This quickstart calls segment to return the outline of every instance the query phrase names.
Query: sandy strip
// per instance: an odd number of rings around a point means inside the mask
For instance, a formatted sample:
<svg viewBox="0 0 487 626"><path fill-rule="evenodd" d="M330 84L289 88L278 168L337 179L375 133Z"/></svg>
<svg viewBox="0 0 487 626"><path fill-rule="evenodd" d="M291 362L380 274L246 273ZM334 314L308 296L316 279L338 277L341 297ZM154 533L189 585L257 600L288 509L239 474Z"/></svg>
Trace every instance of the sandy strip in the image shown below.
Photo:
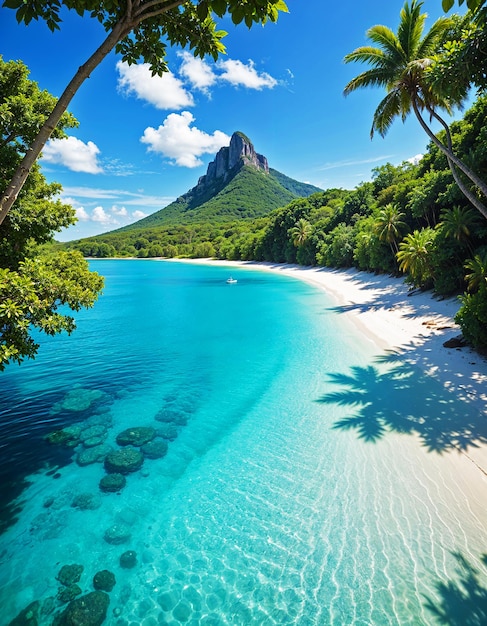
<svg viewBox="0 0 487 626"><path fill-rule="evenodd" d="M477 444L469 446L463 453L487 476L487 439L482 436L487 433L487 388L487 359L467 348L445 348L444 341L460 336L461 331L453 319L461 304L457 298L441 299L433 297L431 292L421 293L411 291L401 278L373 274L352 269L342 270L281 264L228 261L219 261L208 259L184 260L177 259L173 261L236 267L280 273L312 284L328 293L336 303L336 310L344 313L364 333L374 341L380 351L397 354L399 360L419 366L428 375L432 376L457 397L468 402L468 416L478 414L479 423Z"/></svg>

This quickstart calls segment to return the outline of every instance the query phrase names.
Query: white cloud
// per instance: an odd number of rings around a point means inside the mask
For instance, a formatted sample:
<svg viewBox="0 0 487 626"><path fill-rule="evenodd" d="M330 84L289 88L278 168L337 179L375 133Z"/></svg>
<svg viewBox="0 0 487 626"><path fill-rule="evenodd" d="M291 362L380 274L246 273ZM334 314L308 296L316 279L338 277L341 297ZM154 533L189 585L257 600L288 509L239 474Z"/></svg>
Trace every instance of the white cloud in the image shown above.
<svg viewBox="0 0 487 626"><path fill-rule="evenodd" d="M82 204L76 198L88 199L95 200L94 204L104 200L111 200L127 206L143 206L145 207L152 206L161 208L174 201L176 197L168 196L157 196L145 195L142 189L136 193L120 189L105 189L86 187L64 187L62 196L61 197L63 201L74 206Z"/></svg>
<svg viewBox="0 0 487 626"><path fill-rule="evenodd" d="M407 158L407 162L412 163L410 164L416 165L420 162L424 155L422 154L418 154L408 159Z"/></svg>
<svg viewBox="0 0 487 626"><path fill-rule="evenodd" d="M382 161L391 158L392 155L383 155L381 156L358 160L347 160L332 162L327 163L315 169L318 171L325 171L331 169L367 164Z"/></svg>
<svg viewBox="0 0 487 626"><path fill-rule="evenodd" d="M68 204L74 208L80 207L80 203L74 198L64 194L64 189L59 196L59 198L64 204Z"/></svg>
<svg viewBox="0 0 487 626"><path fill-rule="evenodd" d="M264 88L272 88L278 84L278 81L268 74L264 72L260 73L256 70L254 62L250 59L246 65L238 60L227 59L218 63L218 68L224 71L219 77L221 80L225 81L235 86L242 86L251 89L260 90Z"/></svg>
<svg viewBox="0 0 487 626"><path fill-rule="evenodd" d="M209 87L213 86L217 80L217 76L210 65L205 61L199 58L195 58L192 54L186 51L184 51L178 54L183 60L180 69L180 74L188 80L194 88L198 89L208 94Z"/></svg>
<svg viewBox="0 0 487 626"><path fill-rule="evenodd" d="M50 163L61 164L73 171L95 174L104 172L97 161L97 157L100 152L99 148L92 142L85 143L72 135L64 139L52 139L47 142L42 152L42 159L46 162Z"/></svg>
<svg viewBox="0 0 487 626"><path fill-rule="evenodd" d="M208 153L213 154L220 148L229 144L230 137L217 129L211 136L195 127L190 127L195 118L189 111L184 111L180 114L170 114L161 126L156 129L151 127L146 128L140 140L149 146L148 150L158 153L172 160L177 165L191 168L199 166L203 162L198 158L203 154Z"/></svg>
<svg viewBox="0 0 487 626"><path fill-rule="evenodd" d="M84 207L80 206L75 209L76 217L78 220L83 221L89 221L90 217Z"/></svg>
<svg viewBox="0 0 487 626"><path fill-rule="evenodd" d="M128 215L128 212L126 208L124 207L120 207L120 208L115 205L114 205L111 210L112 213L116 215L122 216L124 217Z"/></svg>
<svg viewBox="0 0 487 626"><path fill-rule="evenodd" d="M66 197L65 198L64 194L72 194L68 201L75 202L74 197L79 197L97 199L112 199L117 197L120 192L117 190L110 190L97 188L87 187L63 187L63 201Z"/></svg>
<svg viewBox="0 0 487 626"><path fill-rule="evenodd" d="M184 88L183 83L170 72L166 72L160 77L156 75L152 76L149 68L149 64L131 65L119 61L116 66L119 73L118 86L120 91L126 94L134 94L140 99L145 100L160 109L169 109L178 110L184 107L194 106L193 96Z"/></svg>
<svg viewBox="0 0 487 626"><path fill-rule="evenodd" d="M100 205L98 205L92 209L91 213L87 211L84 207L79 206L75 209L78 220L85 222L94 222L105 226L116 226L122 224L128 224L147 216L148 214L138 209L135 210L129 213L126 207L121 207L114 205L110 208L106 209ZM72 199L71 204L76 203Z"/></svg>
<svg viewBox="0 0 487 626"><path fill-rule="evenodd" d="M104 210L102 206L97 206L92 210L91 220L100 223L104 225L115 224L119 223L115 219Z"/></svg>

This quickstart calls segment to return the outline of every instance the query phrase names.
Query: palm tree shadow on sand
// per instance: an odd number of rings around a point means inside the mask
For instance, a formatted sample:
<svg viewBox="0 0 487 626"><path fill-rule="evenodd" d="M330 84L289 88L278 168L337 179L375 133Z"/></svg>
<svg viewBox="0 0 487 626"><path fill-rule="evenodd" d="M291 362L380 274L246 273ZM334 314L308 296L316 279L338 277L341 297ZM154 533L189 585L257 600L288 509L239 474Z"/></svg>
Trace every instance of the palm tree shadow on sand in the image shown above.
<svg viewBox="0 0 487 626"><path fill-rule="evenodd" d="M437 623L449 626L485 626L487 622L487 588L483 586L480 581L481 572L470 564L464 556L458 552L453 554L458 564L456 571L457 577L456 581L439 582L435 584L438 599L426 597L425 607L433 614ZM487 554L483 554L481 558L483 564L487 566Z"/></svg>
<svg viewBox="0 0 487 626"><path fill-rule="evenodd" d="M487 442L487 421L477 408L468 406L468 397L462 398L463 403L431 376L426 375L418 365L425 356L422 351L412 353L411 363L404 360L404 356L392 352L376 360L377 365L352 367L349 374L331 373L329 379L335 389L324 395L318 401L325 404L334 404L350 409L350 415L336 421L333 425L334 429L356 431L361 440L371 443L378 442L392 432L417 436L429 452L446 453L452 450L460 450L465 453ZM429 596L424 596L424 606L432 616L431 623L449 626L487 626L487 587L483 586L487 577L487 572L480 569L487 568L487 554L482 554L478 560L473 556L475 565L459 552L453 552L457 566L449 579L434 582L434 592ZM379 364L386 364L387 368L378 368Z"/></svg>
<svg viewBox="0 0 487 626"><path fill-rule="evenodd" d="M352 367L350 374L329 373L329 381L336 389L318 399L319 403L337 405L350 408L351 415L334 422L333 429L355 430L360 438L367 442L377 442L392 432L419 436L421 443L431 452L443 453L454 449L466 452L471 447L476 447L487 442L487 421L479 413L478 409L468 410L468 398L464 398L462 403L431 376L425 375L421 368L394 353L377 358L376 363L387 363L390 367L383 371L374 365Z"/></svg>

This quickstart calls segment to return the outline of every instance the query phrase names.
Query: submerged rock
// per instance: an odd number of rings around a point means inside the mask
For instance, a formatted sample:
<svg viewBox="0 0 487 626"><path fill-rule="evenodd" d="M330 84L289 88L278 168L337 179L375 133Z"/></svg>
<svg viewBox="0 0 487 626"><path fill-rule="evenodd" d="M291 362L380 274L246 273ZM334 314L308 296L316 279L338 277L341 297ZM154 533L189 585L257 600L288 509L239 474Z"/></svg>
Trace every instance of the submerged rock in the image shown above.
<svg viewBox="0 0 487 626"><path fill-rule="evenodd" d="M142 453L134 448L129 447L111 452L106 456L104 462L105 468L108 473L115 473L126 474L137 471L143 465L144 457Z"/></svg>
<svg viewBox="0 0 487 626"><path fill-rule="evenodd" d="M183 410L172 408L166 408L161 409L156 415L154 420L165 423L171 423L183 426L187 423L189 419L189 415Z"/></svg>
<svg viewBox="0 0 487 626"><path fill-rule="evenodd" d="M71 504L71 507L80 509L81 510L95 510L101 506L101 502L100 498L97 494L87 493L82 493L75 496Z"/></svg>
<svg viewBox="0 0 487 626"><path fill-rule="evenodd" d="M168 449L168 445L166 441L162 438L156 438L151 441L145 444L141 447L141 451L146 458L153 459L163 458L166 454Z"/></svg>
<svg viewBox="0 0 487 626"><path fill-rule="evenodd" d="M41 615L49 615L53 612L57 605L55 597L51 596L48 596L44 601L42 605L41 611Z"/></svg>
<svg viewBox="0 0 487 626"><path fill-rule="evenodd" d="M13 620L9 622L8 626L38 626L38 621L39 611L40 605L38 601L35 601L31 603L16 616Z"/></svg>
<svg viewBox="0 0 487 626"><path fill-rule="evenodd" d="M73 600L82 593L82 589L80 588L78 584L74 583L74 584L64 587L60 588L57 598L63 603L67 603Z"/></svg>
<svg viewBox="0 0 487 626"><path fill-rule="evenodd" d="M124 446L130 445L139 447L154 439L156 435L155 429L151 427L144 427L133 427L123 431L117 435L116 440L117 444Z"/></svg>
<svg viewBox="0 0 487 626"><path fill-rule="evenodd" d="M79 438L83 443L88 440L95 438L105 438L107 434L106 428L102 425L93 425L88 427L81 431Z"/></svg>
<svg viewBox="0 0 487 626"><path fill-rule="evenodd" d="M137 562L137 556L136 552L132 550L125 551L120 557L120 566L125 569L130 569L136 566Z"/></svg>
<svg viewBox="0 0 487 626"><path fill-rule="evenodd" d="M83 422L86 428L91 426L95 426L102 425L105 429L109 428L112 424L113 419L110 413L110 409L106 406L101 406L98 411Z"/></svg>
<svg viewBox="0 0 487 626"><path fill-rule="evenodd" d="M93 579L93 585L96 590L100 590L109 592L112 590L116 583L115 575L108 570L103 570L96 573Z"/></svg>
<svg viewBox="0 0 487 626"><path fill-rule="evenodd" d="M108 594L102 591L94 591L78 598L70 602L70 603L56 621L56 626L101 626L106 617L107 612L110 600Z"/></svg>
<svg viewBox="0 0 487 626"><path fill-rule="evenodd" d="M87 448L78 453L76 460L77 464L81 466L85 466L91 464L99 462L103 462L105 458L113 449L107 444L103 444L92 447Z"/></svg>
<svg viewBox="0 0 487 626"><path fill-rule="evenodd" d="M121 490L125 487L126 483L126 477L119 473L113 473L105 476L101 479L99 484L100 490L106 493L117 492Z"/></svg>
<svg viewBox="0 0 487 626"><path fill-rule="evenodd" d="M59 572L56 578L62 585L69 586L75 583L79 582L82 573L84 569L84 565L74 564L69 565L64 565Z"/></svg>
<svg viewBox="0 0 487 626"><path fill-rule="evenodd" d="M92 437L82 442L84 447L87 448L99 446L103 444L106 438L102 437Z"/></svg>
<svg viewBox="0 0 487 626"><path fill-rule="evenodd" d="M179 431L178 427L175 424L165 423L157 430L157 435L169 441L173 441L177 438Z"/></svg>
<svg viewBox="0 0 487 626"><path fill-rule="evenodd" d="M79 442L79 437L81 433L81 427L74 425L65 428L56 430L48 434L45 438L48 443L55 445L63 445L69 447L75 447Z"/></svg>
<svg viewBox="0 0 487 626"><path fill-rule="evenodd" d="M115 545L125 543L130 540L131 536L131 532L129 527L124 524L115 524L105 531L104 536L105 541L110 544Z"/></svg>
<svg viewBox="0 0 487 626"><path fill-rule="evenodd" d="M89 409L94 404L106 398L107 394L101 390L78 388L70 391L66 394L63 400L53 405L50 413L53 414L63 411L81 412Z"/></svg>

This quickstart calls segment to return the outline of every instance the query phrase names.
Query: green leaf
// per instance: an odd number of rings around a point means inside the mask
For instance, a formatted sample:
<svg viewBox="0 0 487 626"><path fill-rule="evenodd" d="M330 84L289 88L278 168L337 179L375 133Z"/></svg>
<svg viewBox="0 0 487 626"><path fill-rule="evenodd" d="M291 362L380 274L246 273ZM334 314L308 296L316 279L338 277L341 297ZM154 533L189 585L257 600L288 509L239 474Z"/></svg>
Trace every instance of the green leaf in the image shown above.
<svg viewBox="0 0 487 626"><path fill-rule="evenodd" d="M21 0L5 0L2 6L12 9L17 9L23 4Z"/></svg>
<svg viewBox="0 0 487 626"><path fill-rule="evenodd" d="M277 10L280 11L284 12L289 13L289 10L286 4L283 0L278 0L274 5Z"/></svg>
<svg viewBox="0 0 487 626"><path fill-rule="evenodd" d="M444 12L448 12L452 7L454 3L454 0L442 0L442 7Z"/></svg>
<svg viewBox="0 0 487 626"><path fill-rule="evenodd" d="M23 5L17 10L16 15L17 22L19 23L19 24L24 21L26 11L26 7Z"/></svg>
<svg viewBox="0 0 487 626"><path fill-rule="evenodd" d="M208 2L204 0L198 4L196 9L198 17L201 21L205 20L208 16L209 11Z"/></svg>
<svg viewBox="0 0 487 626"><path fill-rule="evenodd" d="M213 0L212 4L212 8L215 13L220 17L223 17L226 11L227 7L227 2L224 0Z"/></svg>
<svg viewBox="0 0 487 626"><path fill-rule="evenodd" d="M232 22L236 25L240 24L244 18L245 16L245 9L241 6L236 6L232 13Z"/></svg>

